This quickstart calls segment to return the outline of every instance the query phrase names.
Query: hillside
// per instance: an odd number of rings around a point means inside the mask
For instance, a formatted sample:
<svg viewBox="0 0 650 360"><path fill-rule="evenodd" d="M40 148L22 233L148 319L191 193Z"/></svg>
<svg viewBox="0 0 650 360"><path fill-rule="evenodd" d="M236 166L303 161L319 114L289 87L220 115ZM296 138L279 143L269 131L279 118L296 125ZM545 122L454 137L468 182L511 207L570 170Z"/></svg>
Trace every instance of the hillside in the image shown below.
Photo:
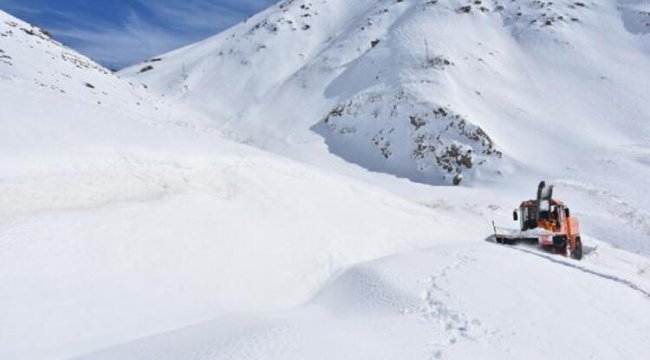
<svg viewBox="0 0 650 360"><path fill-rule="evenodd" d="M650 47L646 4L641 1L544 1L287 0L220 34L114 74L54 40L44 31L0 11L0 284L0 359L86 359L454 359L589 358L642 359L650 350L646 334L650 333L650 207L644 185L650 173L649 99ZM493 224L512 227L512 209L531 196L540 178L549 180L580 220L587 254L581 262L526 247L509 247L493 244Z"/></svg>
<svg viewBox="0 0 650 360"><path fill-rule="evenodd" d="M0 13L0 48L12 64L0 64L0 280L4 287L0 295L0 359L67 358L114 344L196 323L234 312L268 310L299 304L307 300L331 275L352 264L445 241L446 230L435 236L418 231L423 228L442 228L442 224L456 220L357 181L352 180L223 139L202 123L200 116L184 109L175 109L156 99L140 85L131 85L85 57L49 39L45 33L5 13Z"/></svg>
<svg viewBox="0 0 650 360"><path fill-rule="evenodd" d="M535 171L557 176L566 168L590 162L589 169L614 150L625 157L648 154L641 145L648 139L648 85L643 76L650 68L648 53L650 42L643 29L642 2L593 1L586 3L569 1L549 2L528 0L514 1L329 1L285 1L217 36L122 71L122 75L151 86L155 92L201 110L221 129L235 139L296 158L305 152L314 153L308 161L324 163L323 141L331 153L365 168L431 184L503 182L510 174ZM585 152L596 152L585 159Z"/></svg>
<svg viewBox="0 0 650 360"><path fill-rule="evenodd" d="M650 71L650 38L645 30L647 21L644 2L605 0L587 2L499 1L325 1L284 1L219 35L121 71L122 76L145 85L168 101L203 113L215 129L232 139L385 187L419 202L437 190L404 185L387 174L427 184L446 185L455 183L471 188L485 188L497 199L509 198L515 188L524 191L541 179L548 179L567 189L567 201L581 204L580 215L599 237L626 249L650 254L650 213L645 196L639 194L639 187L650 175L648 141L650 137L650 104L647 100L650 86L645 77ZM460 192L467 202L475 200L475 192ZM510 202L490 200L513 208L517 198Z"/></svg>

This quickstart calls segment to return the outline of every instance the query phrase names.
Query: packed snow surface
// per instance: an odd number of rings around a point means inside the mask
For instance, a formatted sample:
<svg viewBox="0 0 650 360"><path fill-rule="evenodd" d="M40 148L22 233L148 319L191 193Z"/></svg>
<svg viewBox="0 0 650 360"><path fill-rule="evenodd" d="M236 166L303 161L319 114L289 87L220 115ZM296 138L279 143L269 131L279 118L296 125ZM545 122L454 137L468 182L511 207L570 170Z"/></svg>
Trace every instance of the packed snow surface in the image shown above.
<svg viewBox="0 0 650 360"><path fill-rule="evenodd" d="M631 0L545 1L287 0L220 34L115 74L51 39L46 32L0 11L0 285L0 359L445 359L567 359L642 359L650 352L650 199L645 188L650 172L650 81L650 44L647 2ZM506 247L491 242L495 225L513 228L511 210L532 196L542 178L556 185L555 195L565 201L581 222L583 241L590 251L581 263L526 246Z"/></svg>

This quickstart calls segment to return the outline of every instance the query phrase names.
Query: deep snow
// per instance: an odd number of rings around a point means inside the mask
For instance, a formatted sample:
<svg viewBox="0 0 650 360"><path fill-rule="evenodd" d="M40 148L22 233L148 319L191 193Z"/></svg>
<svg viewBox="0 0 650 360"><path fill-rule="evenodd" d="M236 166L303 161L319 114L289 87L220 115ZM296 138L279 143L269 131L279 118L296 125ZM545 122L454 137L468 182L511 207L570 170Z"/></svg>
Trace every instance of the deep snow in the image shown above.
<svg viewBox="0 0 650 360"><path fill-rule="evenodd" d="M643 359L650 349L647 339L650 283L646 277L643 289L629 288L620 278L598 276L601 267L564 260L545 255L518 256L516 250L485 244L441 245L426 251L393 256L353 267L327 286L310 303L291 311L231 316L91 354L83 359L351 359L366 358L389 359L587 359L591 358L622 359Z"/></svg>
<svg viewBox="0 0 650 360"><path fill-rule="evenodd" d="M53 41L38 30L0 11L0 284L0 359L43 359L76 357L120 359L463 358L642 358L650 349L646 334L650 333L650 212L644 181L650 174L648 141L648 37L643 30L644 3L630 1L554 2L516 1L473 4L467 13L460 1L328 1L285 1L220 35L115 74ZM505 247L490 243L491 221L510 227L512 208L532 194L540 178L556 183L556 192L581 219L586 243L594 249L582 262L556 257L528 247ZM418 135L442 133L444 148L456 144L458 152L434 152L425 140L422 158L406 149L418 149ZM483 153L487 140L476 132L479 126L492 143L492 154ZM463 179L458 187L428 185L450 184L460 168ZM461 156L471 146L471 169Z"/></svg>
<svg viewBox="0 0 650 360"><path fill-rule="evenodd" d="M302 303L332 274L350 264L431 244L431 235L418 230L458 221L436 213L382 190L223 139L201 125L189 111L177 114L163 102L145 102L147 93L91 65L82 68L59 59L58 52L75 53L45 39L15 29L28 26L13 19L15 27L3 21L3 31L13 33L0 43L17 65L3 68L1 121L1 188L0 279L5 289L1 294L0 353L1 358L63 358L233 312L274 309ZM452 233L443 231L435 237L441 240ZM43 72L54 79L40 80Z"/></svg>

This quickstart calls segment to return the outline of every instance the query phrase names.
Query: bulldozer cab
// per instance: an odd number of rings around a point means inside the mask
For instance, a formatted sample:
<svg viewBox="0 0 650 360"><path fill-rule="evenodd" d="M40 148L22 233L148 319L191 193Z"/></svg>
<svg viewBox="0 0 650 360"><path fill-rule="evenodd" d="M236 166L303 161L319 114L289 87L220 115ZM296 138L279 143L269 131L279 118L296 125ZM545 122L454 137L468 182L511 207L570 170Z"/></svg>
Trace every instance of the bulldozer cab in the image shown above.
<svg viewBox="0 0 650 360"><path fill-rule="evenodd" d="M562 203L551 204L545 209L538 208L535 204L529 201L522 204L520 208L513 213L513 217L515 221L519 220L521 230L524 231L539 227L542 222L545 226L544 227L560 228L566 220L566 209Z"/></svg>
<svg viewBox="0 0 650 360"><path fill-rule="evenodd" d="M521 204L519 209L514 211L513 218L515 221L519 220L521 229L523 231L534 229L540 226L552 231L559 230L565 222L569 211L565 209L563 204L556 200L552 199L553 190L553 186L548 186L542 181L539 185L536 199L526 201Z"/></svg>
<svg viewBox="0 0 650 360"><path fill-rule="evenodd" d="M521 230L524 231L536 228L538 220L538 215L536 209L533 205L522 204L518 211L517 210L513 213L513 217L516 222L517 218L518 218L517 213L518 212L522 215L519 218Z"/></svg>

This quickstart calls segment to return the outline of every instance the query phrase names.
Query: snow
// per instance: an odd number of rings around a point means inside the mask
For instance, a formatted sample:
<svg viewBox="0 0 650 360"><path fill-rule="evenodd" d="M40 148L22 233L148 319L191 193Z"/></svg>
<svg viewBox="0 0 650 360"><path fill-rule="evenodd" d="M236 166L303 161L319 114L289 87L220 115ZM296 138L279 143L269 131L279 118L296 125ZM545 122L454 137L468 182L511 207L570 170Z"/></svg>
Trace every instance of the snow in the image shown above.
<svg viewBox="0 0 650 360"><path fill-rule="evenodd" d="M646 52L648 38L625 30L616 1L599 1L577 7L573 2L491 1L472 6L469 14L459 10L464 3L455 1L428 2L424 1L330 1L315 3L292 1L282 3L215 37L163 56L151 71L139 74L142 64L122 71L123 75L150 85L152 90L203 111L231 138L321 166L331 161L330 152L368 169L431 184L451 184L455 174L462 173L465 183L477 184L501 180L521 167L546 175L589 161L579 154L594 152L593 161L617 149L636 147L648 140L646 94L649 86L642 76L650 67ZM445 166L445 155L455 145L463 156L472 148L472 167ZM442 129L457 128L460 120L485 134L478 147L474 130L465 135L454 130L446 134ZM549 149L543 157L538 149ZM591 160L589 169L599 165ZM442 109L446 115L435 114Z"/></svg>
<svg viewBox="0 0 650 360"><path fill-rule="evenodd" d="M441 246L425 251L393 256L351 268L327 286L309 303L290 311L231 316L91 354L87 359L216 359L328 359L335 358L426 359L430 358L459 359L477 358L534 359L565 358L569 350L573 359L604 358L612 359L643 358L650 348L644 329L648 329L650 282L645 279L645 290L629 288L617 278L599 277L575 267L575 262L558 260L551 256L520 256L506 248L485 243ZM557 298L550 294L564 294L566 298ZM568 266L558 266L554 261L560 261ZM583 264L590 270L599 267ZM536 284L525 290L524 284ZM609 291L617 296L606 296Z"/></svg>
<svg viewBox="0 0 650 360"><path fill-rule="evenodd" d="M1 46L32 71L5 69L11 80L2 81L0 186L1 242L0 280L8 290L0 295L2 309L0 358L64 358L234 312L277 309L305 302L333 274L351 264L397 252L415 249L451 237L452 231L432 235L419 230L459 222L375 187L226 140L198 123L189 122L162 103L145 103L147 95L108 73L79 69L64 62L47 63L29 43L43 41L48 51L71 51L51 42L15 31L16 41ZM56 72L71 72L63 92L26 80L27 76L38 77L48 64ZM122 99L106 95L104 101L115 106L95 103L92 90L79 83L90 78L97 89L119 88Z"/></svg>
<svg viewBox="0 0 650 360"><path fill-rule="evenodd" d="M50 39L43 31L0 11L0 284L0 359L126 359L513 358L642 359L650 350L650 210L644 186L649 175L649 40L642 27L645 2L602 0L585 2L493 1L289 1L278 4L221 34L114 74L87 58ZM532 196L541 179L556 185L555 192L580 219L584 245L591 250L580 263L526 246L500 246L489 241L493 225L512 227L512 208Z"/></svg>
<svg viewBox="0 0 650 360"><path fill-rule="evenodd" d="M650 38L642 33L629 31L626 9L643 9L642 1L544 2L520 0L511 2L487 1L470 5L469 14L461 9L467 3L456 1L328 1L313 3L298 0L281 3L219 35L159 57L152 70L138 75L140 64L120 72L133 81L145 83L164 98L202 112L224 136L293 159L376 184L420 202L422 193L385 174L427 184L445 185L460 181L461 186L524 190L542 179L576 184L567 196L583 216L583 223L614 244L636 252L649 253L647 197L639 196L639 187L648 176L649 104L650 84L645 79L650 67L648 53ZM603 199L584 189L608 193ZM509 208L521 199L513 196Z"/></svg>

